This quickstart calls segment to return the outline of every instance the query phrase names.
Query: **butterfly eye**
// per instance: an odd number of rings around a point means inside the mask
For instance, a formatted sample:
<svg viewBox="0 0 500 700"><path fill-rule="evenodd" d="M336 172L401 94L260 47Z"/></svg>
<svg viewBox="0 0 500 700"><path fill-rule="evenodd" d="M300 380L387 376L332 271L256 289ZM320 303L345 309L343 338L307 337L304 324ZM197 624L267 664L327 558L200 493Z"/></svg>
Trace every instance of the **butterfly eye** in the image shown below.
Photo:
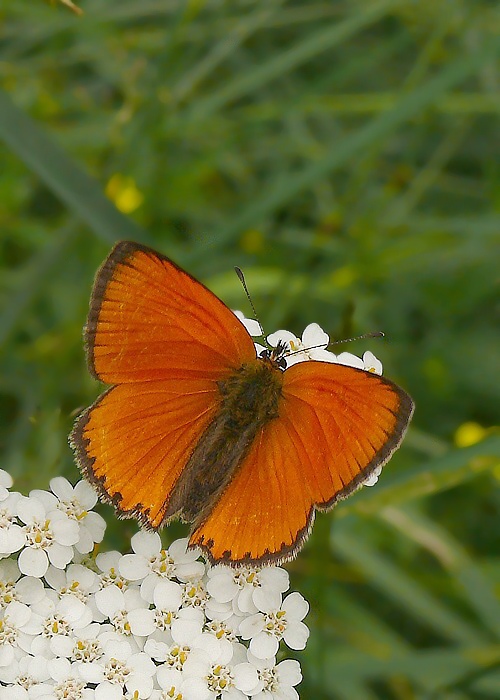
<svg viewBox="0 0 500 700"><path fill-rule="evenodd" d="M272 350L265 349L260 353L259 358L266 360L270 360L274 365L283 370L287 368L286 360L284 354L287 350L287 346L278 344L278 346Z"/></svg>
<svg viewBox="0 0 500 700"><path fill-rule="evenodd" d="M287 368L287 363L285 357L282 356L275 359L275 360L279 368L284 370L285 369Z"/></svg>

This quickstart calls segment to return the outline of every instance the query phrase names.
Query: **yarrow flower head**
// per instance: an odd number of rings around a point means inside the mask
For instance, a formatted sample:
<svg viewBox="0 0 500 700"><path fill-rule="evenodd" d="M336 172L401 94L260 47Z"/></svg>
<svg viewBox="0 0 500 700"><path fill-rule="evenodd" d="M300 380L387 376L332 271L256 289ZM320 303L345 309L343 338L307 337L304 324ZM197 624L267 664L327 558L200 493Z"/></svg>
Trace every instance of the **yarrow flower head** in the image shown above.
<svg viewBox="0 0 500 700"><path fill-rule="evenodd" d="M187 539L176 540L166 549L157 533L140 532L132 537L132 552L124 555L116 551L91 554L94 544L102 540L104 529L99 516L91 511L96 499L80 481L74 488L66 479L56 478L50 482L51 491L33 490L28 497L11 491L12 479L0 469L0 599L0 700L28 700L35 698L85 700L241 700L279 700L298 697L295 687L301 680L300 667L297 661L276 663L273 656L281 640L294 649L303 648L309 631L302 621L308 606L298 593L281 600L289 587L288 573L279 567L209 567L197 550L187 550Z"/></svg>
<svg viewBox="0 0 500 700"><path fill-rule="evenodd" d="M23 574L38 577L43 576L46 572L50 563L57 568L62 569L71 561L74 553L73 546L79 540L78 525L64 513L58 510L49 510L36 494L29 497L21 497L17 504L17 516L24 526L25 543L18 560L19 568Z"/></svg>
<svg viewBox="0 0 500 700"><path fill-rule="evenodd" d="M247 566L236 568L219 565L211 568L207 571L208 580L207 589L215 603L224 604L231 603L231 609L234 614L239 615L256 612L279 606L281 601L281 594L289 589L289 579L287 571L278 567L251 567ZM211 609L220 611L224 608L211 605Z"/></svg>
<svg viewBox="0 0 500 700"><path fill-rule="evenodd" d="M123 556L120 560L119 571L128 580L141 582L141 592L146 600L152 601L155 588L161 582L175 577L181 581L186 581L200 577L204 572L204 565L198 561L199 552L195 550L187 550L187 539L176 540L168 549L163 549L158 533L141 531L132 537L131 544L134 553Z"/></svg>
<svg viewBox="0 0 500 700"><path fill-rule="evenodd" d="M97 494L87 481L79 481L74 488L64 477L55 477L50 482L50 488L56 498L55 507L65 513L71 519L77 522L79 526L79 539L75 546L76 551L84 554L92 551L95 544L101 542L105 531L105 522L101 515L91 510L97 502Z"/></svg>
<svg viewBox="0 0 500 700"><path fill-rule="evenodd" d="M243 620L240 625L241 638L250 640L249 648L253 655L260 659L269 659L274 657L278 651L280 641L283 640L291 649L300 650L305 648L309 632L307 627L302 621L308 612L309 606L306 600L299 593L295 592L288 595L278 608L270 608L265 612L260 612Z"/></svg>

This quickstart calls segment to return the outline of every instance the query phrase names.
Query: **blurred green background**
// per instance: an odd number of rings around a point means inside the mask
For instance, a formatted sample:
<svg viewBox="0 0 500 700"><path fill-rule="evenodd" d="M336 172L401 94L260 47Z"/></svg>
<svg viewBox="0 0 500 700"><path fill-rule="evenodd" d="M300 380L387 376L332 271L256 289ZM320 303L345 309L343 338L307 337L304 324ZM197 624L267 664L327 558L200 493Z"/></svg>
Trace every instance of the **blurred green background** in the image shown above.
<svg viewBox="0 0 500 700"><path fill-rule="evenodd" d="M500 8L496 0L331 1L327 0L82 0L82 18L59 4L3 0L0 10L0 434L1 466L15 475L17 490L48 486L49 478L62 473L74 482L78 477L66 439L76 412L95 398L101 388L87 374L81 340L93 275L114 242L127 237L153 245L200 278L230 306L251 313L232 266L242 266L257 309L267 332L284 327L298 334L314 320L336 339L382 329L387 338L342 346L360 355L368 348L383 360L385 373L413 394L417 409L410 433L375 488L362 490L329 515L318 516L311 542L289 568L293 585L311 601L309 646L300 657L305 677L299 692L304 700L448 699L500 698L500 430L500 359L500 97L499 92ZM101 509L110 525L104 547L125 548L135 524L115 522L111 509ZM181 532L174 526L165 533L166 542Z"/></svg>

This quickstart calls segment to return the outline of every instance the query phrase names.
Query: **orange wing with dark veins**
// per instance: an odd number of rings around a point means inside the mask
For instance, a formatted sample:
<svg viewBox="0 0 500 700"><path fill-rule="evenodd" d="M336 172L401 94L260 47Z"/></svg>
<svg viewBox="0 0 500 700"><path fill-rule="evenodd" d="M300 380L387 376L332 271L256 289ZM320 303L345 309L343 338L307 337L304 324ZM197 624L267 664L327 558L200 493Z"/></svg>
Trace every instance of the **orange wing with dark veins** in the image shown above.
<svg viewBox="0 0 500 700"><path fill-rule="evenodd" d="M236 475L204 522L198 524L191 537L190 544L201 546L212 561L224 559L229 563L280 562L293 558L308 536L313 521L315 509L327 509L359 487L377 468L385 463L400 443L413 412L413 402L405 392L389 380L374 374L342 365L311 361L295 364L285 371L279 416L263 428Z"/></svg>
<svg viewBox="0 0 500 700"><path fill-rule="evenodd" d="M220 379L224 372L239 367L244 361L255 358L255 349L251 338L244 327L231 310L209 290L167 258L152 250L138 244L125 241L117 244L96 275L85 336L89 366L95 377L108 384L117 384L170 378L173 372L179 371L183 377L192 372L205 378Z"/></svg>
<svg viewBox="0 0 500 700"><path fill-rule="evenodd" d="M216 382L229 374L246 361L255 358L254 342L236 316L212 293L169 260L154 251L134 243L122 242L115 247L96 276L86 331L88 363L94 375L106 383L115 384L78 418L70 437L80 469L106 500L113 503L123 517L136 517L151 528L161 526L171 490L203 432L219 410L220 396Z"/></svg>

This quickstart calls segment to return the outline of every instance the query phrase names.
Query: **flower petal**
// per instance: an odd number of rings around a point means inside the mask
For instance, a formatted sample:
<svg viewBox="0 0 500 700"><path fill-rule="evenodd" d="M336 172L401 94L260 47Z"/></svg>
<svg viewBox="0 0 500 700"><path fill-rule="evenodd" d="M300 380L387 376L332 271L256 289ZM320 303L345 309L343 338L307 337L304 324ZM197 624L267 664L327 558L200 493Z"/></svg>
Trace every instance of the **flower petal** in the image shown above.
<svg viewBox="0 0 500 700"><path fill-rule="evenodd" d="M318 346L323 346L326 348L329 342L329 335L316 323L312 323L307 326L302 334L302 342L306 350Z"/></svg>
<svg viewBox="0 0 500 700"><path fill-rule="evenodd" d="M249 663L242 663L234 666L233 671L235 682L235 686L240 690L248 694L259 685L259 677L256 667Z"/></svg>
<svg viewBox="0 0 500 700"><path fill-rule="evenodd" d="M17 503L17 514L21 521L26 524L33 522L35 520L43 520L45 517L46 511L42 503L34 498L32 498L21 496Z"/></svg>
<svg viewBox="0 0 500 700"><path fill-rule="evenodd" d="M137 554L127 554L120 558L119 566L119 570L122 576L123 576L131 581L135 581L143 579L151 572L145 557Z"/></svg>
<svg viewBox="0 0 500 700"><path fill-rule="evenodd" d="M48 567L48 561L46 553L41 549L35 549L30 547L21 551L18 560L18 565L21 572L26 575L40 578L44 575Z"/></svg>
<svg viewBox="0 0 500 700"><path fill-rule="evenodd" d="M149 532L141 530L131 538L131 545L133 550L136 554L140 554L148 558L156 556L161 549L161 539L157 532Z"/></svg>
<svg viewBox="0 0 500 700"><path fill-rule="evenodd" d="M146 609L134 609L136 610L131 610L127 613L127 617L132 633L138 636L149 636L154 632L156 628L154 611Z"/></svg>
<svg viewBox="0 0 500 700"><path fill-rule="evenodd" d="M77 543L80 537L79 530L79 526L77 522L70 519L65 515L62 519L59 515L56 519L56 513L51 514L51 528L58 543L66 546L70 546Z"/></svg>
<svg viewBox="0 0 500 700"><path fill-rule="evenodd" d="M286 611L288 620L302 620L307 614L309 610L309 604L299 592L293 592L286 597L282 605L282 609Z"/></svg>
<svg viewBox="0 0 500 700"><path fill-rule="evenodd" d="M309 635L309 629L303 622L295 622L289 625L285 631L283 637L286 644L293 650L301 650L305 648Z"/></svg>
<svg viewBox="0 0 500 700"><path fill-rule="evenodd" d="M274 657L277 653L279 646L279 642L275 636L265 632L261 632L250 640L249 650L259 659L268 659Z"/></svg>
<svg viewBox="0 0 500 700"><path fill-rule="evenodd" d="M49 485L51 489L54 494L62 501L71 501L74 497L74 491L73 487L67 479L61 476L50 479Z"/></svg>
<svg viewBox="0 0 500 700"><path fill-rule="evenodd" d="M74 496L80 505L84 507L86 510L90 510L96 505L98 498L97 492L93 488L87 481L81 480L74 486Z"/></svg>
<svg viewBox="0 0 500 700"><path fill-rule="evenodd" d="M355 368L364 369L364 364L362 359L358 357L351 353L344 352L337 355L336 359L337 363L344 365L350 366Z"/></svg>
<svg viewBox="0 0 500 700"><path fill-rule="evenodd" d="M57 568L64 569L71 560L74 553L73 547L64 545L54 541L47 551L50 562Z"/></svg>

